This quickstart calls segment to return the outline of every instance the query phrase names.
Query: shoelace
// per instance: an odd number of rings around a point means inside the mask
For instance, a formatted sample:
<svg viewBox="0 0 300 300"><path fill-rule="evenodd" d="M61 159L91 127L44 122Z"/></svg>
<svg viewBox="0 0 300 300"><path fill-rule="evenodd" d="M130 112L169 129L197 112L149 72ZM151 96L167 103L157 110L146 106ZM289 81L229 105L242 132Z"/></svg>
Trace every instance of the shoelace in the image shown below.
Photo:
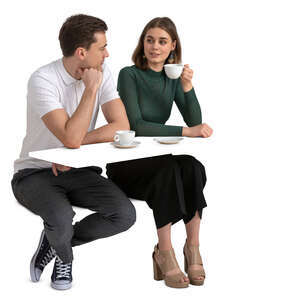
<svg viewBox="0 0 300 300"><path fill-rule="evenodd" d="M43 258L40 264L43 268L55 257L55 251L51 246Z"/></svg>
<svg viewBox="0 0 300 300"><path fill-rule="evenodd" d="M56 264L56 276L58 279L61 278L65 277L66 278L70 278L71 276L71 267L72 263L70 263L64 264L62 260L57 256L55 264Z"/></svg>

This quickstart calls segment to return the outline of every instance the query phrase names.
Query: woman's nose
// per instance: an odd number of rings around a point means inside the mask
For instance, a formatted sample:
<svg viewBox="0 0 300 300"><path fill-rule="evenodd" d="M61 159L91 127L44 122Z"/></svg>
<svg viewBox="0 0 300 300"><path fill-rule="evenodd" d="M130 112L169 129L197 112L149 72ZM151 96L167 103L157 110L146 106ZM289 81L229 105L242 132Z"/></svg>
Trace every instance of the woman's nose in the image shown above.
<svg viewBox="0 0 300 300"><path fill-rule="evenodd" d="M159 43L158 42L154 42L152 45L153 49L158 49L159 47Z"/></svg>

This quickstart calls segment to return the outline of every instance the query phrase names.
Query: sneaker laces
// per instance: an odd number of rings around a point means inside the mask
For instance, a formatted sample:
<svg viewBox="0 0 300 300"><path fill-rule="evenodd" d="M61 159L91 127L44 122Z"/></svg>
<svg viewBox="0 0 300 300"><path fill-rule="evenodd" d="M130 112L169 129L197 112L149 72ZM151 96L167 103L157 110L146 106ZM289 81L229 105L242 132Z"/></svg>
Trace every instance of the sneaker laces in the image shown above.
<svg viewBox="0 0 300 300"><path fill-rule="evenodd" d="M70 278L71 276L71 267L72 263L68 263L64 264L62 260L57 256L55 266L56 271L56 275L57 279L62 278Z"/></svg>
<svg viewBox="0 0 300 300"><path fill-rule="evenodd" d="M55 257L55 253L56 253L54 249L50 246L49 250L47 252L44 256L40 264L43 268Z"/></svg>

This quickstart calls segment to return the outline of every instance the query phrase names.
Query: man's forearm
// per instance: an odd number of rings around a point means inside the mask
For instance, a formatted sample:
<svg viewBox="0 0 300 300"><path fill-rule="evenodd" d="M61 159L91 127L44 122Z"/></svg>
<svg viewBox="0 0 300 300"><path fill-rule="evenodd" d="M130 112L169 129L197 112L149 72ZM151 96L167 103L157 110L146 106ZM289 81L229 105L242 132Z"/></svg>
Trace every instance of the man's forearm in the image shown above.
<svg viewBox="0 0 300 300"><path fill-rule="evenodd" d="M73 143L78 145L82 144L82 141L87 133L91 120L94 108L97 90L93 89L85 89L81 99L80 103L70 119L66 123L65 128L68 139L73 141Z"/></svg>
<svg viewBox="0 0 300 300"><path fill-rule="evenodd" d="M88 132L82 141L81 145L99 143L105 142L109 142L113 141L113 138L117 130L129 130L130 128L128 123L126 122L113 122Z"/></svg>

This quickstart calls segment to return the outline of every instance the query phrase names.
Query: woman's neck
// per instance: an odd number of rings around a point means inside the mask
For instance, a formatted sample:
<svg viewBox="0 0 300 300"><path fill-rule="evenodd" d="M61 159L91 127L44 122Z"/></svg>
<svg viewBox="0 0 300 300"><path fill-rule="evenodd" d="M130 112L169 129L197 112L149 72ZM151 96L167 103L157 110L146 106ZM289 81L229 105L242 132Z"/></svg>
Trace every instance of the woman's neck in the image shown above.
<svg viewBox="0 0 300 300"><path fill-rule="evenodd" d="M161 72L163 69L164 64L163 63L153 64L152 64L148 62L148 67L152 70L157 72Z"/></svg>

